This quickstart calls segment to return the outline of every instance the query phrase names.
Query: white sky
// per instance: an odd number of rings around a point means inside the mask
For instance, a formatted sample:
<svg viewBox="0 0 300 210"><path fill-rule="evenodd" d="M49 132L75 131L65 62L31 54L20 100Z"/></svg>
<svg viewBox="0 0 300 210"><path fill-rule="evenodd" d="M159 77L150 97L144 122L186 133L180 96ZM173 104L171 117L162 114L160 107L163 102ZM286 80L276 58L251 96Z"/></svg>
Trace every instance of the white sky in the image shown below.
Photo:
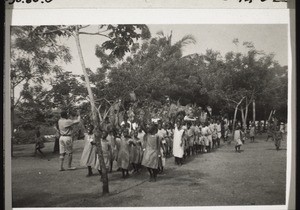
<svg viewBox="0 0 300 210"><path fill-rule="evenodd" d="M172 41L175 42L179 40L185 35L190 34L194 36L197 42L195 45L192 44L184 48L183 54L185 55L195 53L205 53L206 49L212 49L220 52L223 56L226 52L238 50L232 42L233 38L238 38L240 42L239 50L243 50L242 43L245 41L252 41L257 50L262 50L267 53L275 53L275 59L282 65L287 65L288 61L288 29L286 24L242 24L234 24L228 25L220 24L216 25L212 24L190 25L187 24L183 25L157 25L148 25L153 38L158 31L162 31L166 34L170 34L171 29L173 33ZM99 60L95 55L95 48L96 44L100 44L107 39L97 36L81 35L80 39L85 62L87 67L95 71L100 65ZM80 63L74 39L71 37L68 41L63 40L61 41L70 47L73 58L72 63L66 65L62 64L66 71L71 71L76 74L82 74Z"/></svg>

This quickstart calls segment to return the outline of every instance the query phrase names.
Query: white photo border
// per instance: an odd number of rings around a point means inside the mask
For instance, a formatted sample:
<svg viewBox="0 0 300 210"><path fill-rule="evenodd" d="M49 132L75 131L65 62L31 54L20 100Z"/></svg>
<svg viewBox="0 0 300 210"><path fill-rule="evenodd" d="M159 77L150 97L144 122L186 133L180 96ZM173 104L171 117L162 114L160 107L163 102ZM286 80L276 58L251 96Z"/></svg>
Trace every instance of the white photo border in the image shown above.
<svg viewBox="0 0 300 210"><path fill-rule="evenodd" d="M152 24L288 24L288 122L287 153L286 194L286 205L271 206L222 206L221 209L239 209L243 207L243 209L288 209L288 204L290 200L291 179L294 179L295 168L293 159L295 158L295 133L296 129L295 124L295 88L295 74L294 47L292 47L291 32L290 10L286 9L230 9L230 13L228 9L45 9L41 10L25 9L16 9L12 10L7 10L6 15L5 51L4 92L5 90L4 99L4 122L5 156L5 183L6 209L12 205L11 166L10 127L11 123L10 114L10 76L9 72L10 60L10 25L66 25L89 24ZM216 208L220 209L220 207L214 206L212 207L188 207L191 209L209 209ZM171 207L178 209L186 209L186 207ZM72 208L75 209L96 209L94 208ZM34 208L37 210L46 208ZM25 210L31 208L21 208ZM68 208L58 208L62 210ZM108 208L112 210L117 208Z"/></svg>

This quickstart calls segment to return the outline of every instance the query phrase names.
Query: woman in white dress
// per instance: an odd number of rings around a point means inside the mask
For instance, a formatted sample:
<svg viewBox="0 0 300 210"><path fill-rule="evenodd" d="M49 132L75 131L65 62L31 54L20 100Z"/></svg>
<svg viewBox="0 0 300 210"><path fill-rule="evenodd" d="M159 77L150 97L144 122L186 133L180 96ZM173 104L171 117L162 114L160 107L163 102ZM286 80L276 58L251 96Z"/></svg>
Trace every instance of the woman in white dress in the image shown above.
<svg viewBox="0 0 300 210"><path fill-rule="evenodd" d="M182 125L180 121L178 121L175 126L174 132L173 143L173 154L175 158L175 163L179 165L182 165L184 152L184 131L185 131L182 127Z"/></svg>
<svg viewBox="0 0 300 210"><path fill-rule="evenodd" d="M88 133L85 134L85 139L84 137L85 143L80 162L81 167L82 166L87 166L88 170L87 178L88 177L93 175L92 168L95 168L97 159L97 150L95 141L95 137L93 133L94 126L93 125L89 125L88 129Z"/></svg>

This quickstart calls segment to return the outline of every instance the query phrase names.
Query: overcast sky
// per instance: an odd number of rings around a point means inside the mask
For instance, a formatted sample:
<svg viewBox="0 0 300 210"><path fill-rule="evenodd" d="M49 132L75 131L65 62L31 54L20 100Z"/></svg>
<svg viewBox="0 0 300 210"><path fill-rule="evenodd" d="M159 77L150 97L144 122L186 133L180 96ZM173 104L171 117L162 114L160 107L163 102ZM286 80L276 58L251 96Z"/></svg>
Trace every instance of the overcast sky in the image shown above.
<svg viewBox="0 0 300 210"><path fill-rule="evenodd" d="M288 61L287 55L288 55L288 30L287 25L281 25L277 24L275 25L247 24L242 25L238 24L225 25L223 24L214 25L210 24L192 25L185 24L187 25L148 25L153 38L158 31L162 31L166 34L170 34L171 30L173 35L172 42L175 42L181 39L184 35L190 34L194 36L197 42L196 44L192 44L185 47L183 53L184 55L196 53L204 53L208 49L212 49L220 52L222 56L227 52L237 50L236 46L232 43L234 38L238 38L241 44L245 41L252 41L257 50L262 50L266 53L275 53L275 59L282 65L287 65ZM80 39L86 66L94 71L100 65L99 60L95 55L95 48L96 44L102 45L101 44L106 38L95 36L81 35ZM71 37L68 41L62 40L66 45L70 47L73 58L72 63L65 65L63 63L65 70L70 71L76 74L82 74L80 63L74 39ZM242 44L238 50L243 49Z"/></svg>

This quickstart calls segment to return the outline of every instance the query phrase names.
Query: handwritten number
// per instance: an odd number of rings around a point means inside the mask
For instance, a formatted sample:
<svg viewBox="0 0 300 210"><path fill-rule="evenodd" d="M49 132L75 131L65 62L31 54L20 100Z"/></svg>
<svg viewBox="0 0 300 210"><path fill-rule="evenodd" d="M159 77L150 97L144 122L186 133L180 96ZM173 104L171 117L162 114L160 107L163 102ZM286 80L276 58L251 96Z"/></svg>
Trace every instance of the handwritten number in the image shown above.
<svg viewBox="0 0 300 210"><path fill-rule="evenodd" d="M15 0L12 0L12 1L7 4L14 4L15 2Z"/></svg>
<svg viewBox="0 0 300 210"><path fill-rule="evenodd" d="M18 3L22 1L20 0L16 0L17 3L18 1Z"/></svg>
<svg viewBox="0 0 300 210"><path fill-rule="evenodd" d="M33 2L38 2L40 0L33 0Z"/></svg>
<svg viewBox="0 0 300 210"><path fill-rule="evenodd" d="M252 0L243 0L246 2L250 1L248 2L251 3L252 3ZM242 2L242 0L239 0L239 2Z"/></svg>
<svg viewBox="0 0 300 210"><path fill-rule="evenodd" d="M31 3L31 0L26 0L26 3Z"/></svg>
<svg viewBox="0 0 300 210"><path fill-rule="evenodd" d="M48 3L52 2L52 0L45 0L46 3Z"/></svg>

